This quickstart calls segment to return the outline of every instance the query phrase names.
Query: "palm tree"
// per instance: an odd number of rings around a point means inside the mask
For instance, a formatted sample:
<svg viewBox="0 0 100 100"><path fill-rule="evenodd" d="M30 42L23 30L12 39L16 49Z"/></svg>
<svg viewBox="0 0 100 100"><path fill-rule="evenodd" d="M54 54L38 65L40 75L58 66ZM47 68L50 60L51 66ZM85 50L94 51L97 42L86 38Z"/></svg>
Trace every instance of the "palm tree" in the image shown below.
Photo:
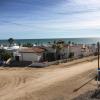
<svg viewBox="0 0 100 100"><path fill-rule="evenodd" d="M73 45L76 43L72 42L72 46Z"/></svg>
<svg viewBox="0 0 100 100"><path fill-rule="evenodd" d="M48 46L52 45L51 44L51 42L48 42Z"/></svg>
<svg viewBox="0 0 100 100"><path fill-rule="evenodd" d="M62 59L62 53L61 52L64 47L64 42L61 42L57 44L57 52L59 56L59 59Z"/></svg>
<svg viewBox="0 0 100 100"><path fill-rule="evenodd" d="M52 46L52 47L55 51L55 61L57 59L61 59L61 54L60 53L62 49L63 49L65 44L64 41L60 40L56 42L54 42L54 44Z"/></svg>
<svg viewBox="0 0 100 100"><path fill-rule="evenodd" d="M71 41L68 41L68 45L72 44L71 43Z"/></svg>
<svg viewBox="0 0 100 100"><path fill-rule="evenodd" d="M9 38L8 41L10 45L10 46L14 43L14 39L13 38Z"/></svg>

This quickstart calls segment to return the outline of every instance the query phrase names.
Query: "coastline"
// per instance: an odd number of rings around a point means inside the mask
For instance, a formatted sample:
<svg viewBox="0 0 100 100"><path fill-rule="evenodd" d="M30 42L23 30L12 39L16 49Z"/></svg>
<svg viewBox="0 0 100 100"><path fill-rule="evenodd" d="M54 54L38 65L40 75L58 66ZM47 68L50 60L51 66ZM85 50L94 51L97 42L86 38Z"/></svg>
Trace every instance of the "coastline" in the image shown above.
<svg viewBox="0 0 100 100"><path fill-rule="evenodd" d="M42 39L44 38L38 39L15 39L15 42L18 43L24 44L25 43L36 43L40 42L38 43L48 44L48 42L52 42L51 43L55 41L62 40L66 42L70 41L73 42L80 44L94 44L95 43L96 44L99 40L100 42L100 38L86 38L82 37L84 38L46 38ZM7 43L7 39L2 39L1 41L0 39L0 44L6 44Z"/></svg>

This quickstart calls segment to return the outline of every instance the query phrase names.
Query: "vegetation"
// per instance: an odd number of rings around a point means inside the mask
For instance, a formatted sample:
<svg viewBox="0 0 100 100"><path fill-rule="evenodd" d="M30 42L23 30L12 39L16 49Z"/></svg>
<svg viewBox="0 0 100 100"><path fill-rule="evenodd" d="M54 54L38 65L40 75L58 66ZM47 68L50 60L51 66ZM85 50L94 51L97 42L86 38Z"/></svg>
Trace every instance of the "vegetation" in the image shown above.
<svg viewBox="0 0 100 100"><path fill-rule="evenodd" d="M25 43L27 44L23 44L23 47L33 47L33 44L29 43Z"/></svg>
<svg viewBox="0 0 100 100"><path fill-rule="evenodd" d="M69 57L69 58L73 58L74 56L74 52L70 52Z"/></svg>
<svg viewBox="0 0 100 100"><path fill-rule="evenodd" d="M10 45L10 46L14 43L14 39L13 38L9 38L8 41Z"/></svg>
<svg viewBox="0 0 100 100"><path fill-rule="evenodd" d="M5 61L12 57L12 56L13 55L5 50L0 50L0 60L4 60Z"/></svg>
<svg viewBox="0 0 100 100"><path fill-rule="evenodd" d="M73 43L72 41L72 45L75 45L74 41Z"/></svg>
<svg viewBox="0 0 100 100"><path fill-rule="evenodd" d="M68 45L72 44L71 43L71 41L68 41Z"/></svg>
<svg viewBox="0 0 100 100"><path fill-rule="evenodd" d="M55 55L55 60L57 60L61 59L61 53L60 53L63 48L64 48L65 42L61 40L57 41L58 42L54 41L54 44L52 46L53 50L54 48L56 52Z"/></svg>
<svg viewBox="0 0 100 100"><path fill-rule="evenodd" d="M19 42L18 44L20 48L21 44L21 43Z"/></svg>

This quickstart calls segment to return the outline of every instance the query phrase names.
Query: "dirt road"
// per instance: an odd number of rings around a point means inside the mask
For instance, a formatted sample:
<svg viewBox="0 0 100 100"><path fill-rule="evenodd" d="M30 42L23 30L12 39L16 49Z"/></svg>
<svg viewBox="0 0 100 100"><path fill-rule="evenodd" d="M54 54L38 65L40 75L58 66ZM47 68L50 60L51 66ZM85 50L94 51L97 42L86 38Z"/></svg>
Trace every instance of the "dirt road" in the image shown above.
<svg viewBox="0 0 100 100"><path fill-rule="evenodd" d="M91 62L86 62L74 65L73 65L70 67L66 66L66 63L49 67L47 68L42 68L38 69L34 68L0 68L0 100L70 100L72 95L72 91L83 83L84 83L84 80L88 80L91 75L89 77L89 73L91 73L97 66L97 62L96 60ZM88 78L87 76L88 74Z"/></svg>

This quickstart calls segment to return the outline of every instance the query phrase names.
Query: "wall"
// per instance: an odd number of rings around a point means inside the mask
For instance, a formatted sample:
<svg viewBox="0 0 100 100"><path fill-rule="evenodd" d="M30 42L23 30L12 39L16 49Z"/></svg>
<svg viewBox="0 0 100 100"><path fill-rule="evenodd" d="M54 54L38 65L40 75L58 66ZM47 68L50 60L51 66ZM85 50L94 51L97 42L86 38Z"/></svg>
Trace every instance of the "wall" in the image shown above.
<svg viewBox="0 0 100 100"><path fill-rule="evenodd" d="M19 58L20 61L29 61L36 62L40 61L40 60L42 56L42 54L30 53L21 53L21 56Z"/></svg>
<svg viewBox="0 0 100 100"><path fill-rule="evenodd" d="M81 47L79 46L73 46L75 47L70 47L69 50L69 52L73 52L74 53L74 57L78 57L82 54L81 49Z"/></svg>

